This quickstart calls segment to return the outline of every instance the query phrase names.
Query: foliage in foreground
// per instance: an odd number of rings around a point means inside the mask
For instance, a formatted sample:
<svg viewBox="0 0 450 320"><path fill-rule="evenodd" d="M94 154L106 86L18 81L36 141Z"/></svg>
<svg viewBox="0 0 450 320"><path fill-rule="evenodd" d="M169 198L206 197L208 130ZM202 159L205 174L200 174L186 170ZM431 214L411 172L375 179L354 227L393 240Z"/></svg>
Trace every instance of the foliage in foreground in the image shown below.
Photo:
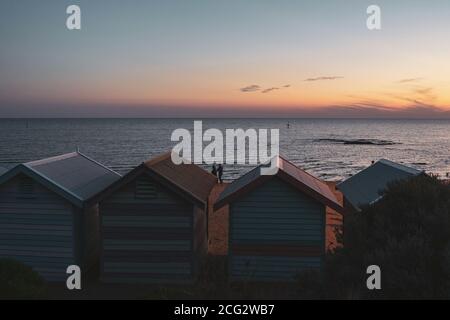
<svg viewBox="0 0 450 320"><path fill-rule="evenodd" d="M17 261L8 259L0 259L0 299L18 299L41 298L45 292L45 282L38 274L29 267Z"/></svg>
<svg viewBox="0 0 450 320"><path fill-rule="evenodd" d="M347 214L344 220L344 226L339 241L344 245L326 258L325 270L321 273L311 271L299 275L299 293L302 298L372 299L376 298L391 299L413 299L450 298L450 188L434 177L423 175L410 180L398 182L390 185L381 200L357 213ZM366 268L370 265L378 265L381 269L381 290L368 290L366 286L367 275Z"/></svg>

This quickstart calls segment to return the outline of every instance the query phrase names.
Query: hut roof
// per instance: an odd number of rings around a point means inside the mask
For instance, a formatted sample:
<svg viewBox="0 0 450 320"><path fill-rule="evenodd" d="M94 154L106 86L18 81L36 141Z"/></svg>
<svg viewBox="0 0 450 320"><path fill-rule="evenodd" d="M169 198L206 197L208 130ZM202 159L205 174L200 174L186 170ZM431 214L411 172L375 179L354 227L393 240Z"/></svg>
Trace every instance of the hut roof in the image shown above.
<svg viewBox="0 0 450 320"><path fill-rule="evenodd" d="M171 158L171 152L166 153L161 155L144 163L144 165L169 181L182 189L197 199L206 203L212 189L217 182L217 178L213 175L198 166L194 164L180 164L178 165L174 164Z"/></svg>
<svg viewBox="0 0 450 320"><path fill-rule="evenodd" d="M215 205L215 210L241 197L255 188L276 176L290 184L300 191L308 195L327 206L341 213L343 212L343 209L335 196L328 186L322 181L306 172L284 158L280 156L273 160L277 161L278 172L274 175L263 175L261 169L269 164L262 164L236 180L228 186L220 196Z"/></svg>
<svg viewBox="0 0 450 320"><path fill-rule="evenodd" d="M0 176L7 172L8 170L6 168L0 167Z"/></svg>
<svg viewBox="0 0 450 320"><path fill-rule="evenodd" d="M360 206L370 204L381 198L380 192L386 189L389 183L413 177L423 173L423 171L384 159L382 159L344 181L338 184L337 187L344 195L346 199L350 202L355 209L359 210Z"/></svg>
<svg viewBox="0 0 450 320"><path fill-rule="evenodd" d="M0 177L0 184L3 183L20 174L24 174L36 180L68 200L78 207L82 207L84 202L103 190L109 185L120 178L119 174L83 154L79 152L75 152L35 161L20 164Z"/></svg>
<svg viewBox="0 0 450 320"><path fill-rule="evenodd" d="M106 197L122 186L130 182L143 173L147 174L170 189L180 194L189 201L202 205L206 205L211 191L217 181L216 177L195 164L185 164L183 163L178 165L174 164L171 158L171 152L167 152L143 163L131 171L118 181L106 189L99 197L100 200Z"/></svg>

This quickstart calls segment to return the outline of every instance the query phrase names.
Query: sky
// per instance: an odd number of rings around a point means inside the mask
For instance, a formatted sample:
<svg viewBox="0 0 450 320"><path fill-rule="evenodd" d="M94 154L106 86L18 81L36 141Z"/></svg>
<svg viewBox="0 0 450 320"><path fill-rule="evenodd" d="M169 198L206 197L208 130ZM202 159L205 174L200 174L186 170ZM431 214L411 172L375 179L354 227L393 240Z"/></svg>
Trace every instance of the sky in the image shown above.
<svg viewBox="0 0 450 320"><path fill-rule="evenodd" d="M1 0L0 5L0 117L263 117L450 118L450 0L306 0L159 0L84 0ZM81 7L81 30L67 30L66 25L66 7L73 4ZM370 30L366 27L367 7L373 3L381 8L381 30Z"/></svg>

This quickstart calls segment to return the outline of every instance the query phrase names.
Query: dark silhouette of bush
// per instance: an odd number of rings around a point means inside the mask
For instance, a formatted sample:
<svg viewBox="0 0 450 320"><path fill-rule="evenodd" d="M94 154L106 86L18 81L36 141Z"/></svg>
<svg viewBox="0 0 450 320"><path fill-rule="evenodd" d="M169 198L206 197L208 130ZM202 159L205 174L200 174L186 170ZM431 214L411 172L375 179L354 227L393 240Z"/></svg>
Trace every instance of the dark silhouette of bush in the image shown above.
<svg viewBox="0 0 450 320"><path fill-rule="evenodd" d="M43 297L45 290L45 282L39 275L29 267L17 261L8 259L0 259L0 299L30 299Z"/></svg>
<svg viewBox="0 0 450 320"><path fill-rule="evenodd" d="M344 219L344 224L339 241L343 246L327 256L323 273L304 273L299 275L299 294L301 298L329 298L346 299L350 298L371 299L450 299L450 188L435 177L422 175L412 179L391 184L383 194L382 198L374 204L366 207L360 212L347 214ZM369 265L378 265L381 269L381 290L368 290L366 284L368 276L365 271Z"/></svg>

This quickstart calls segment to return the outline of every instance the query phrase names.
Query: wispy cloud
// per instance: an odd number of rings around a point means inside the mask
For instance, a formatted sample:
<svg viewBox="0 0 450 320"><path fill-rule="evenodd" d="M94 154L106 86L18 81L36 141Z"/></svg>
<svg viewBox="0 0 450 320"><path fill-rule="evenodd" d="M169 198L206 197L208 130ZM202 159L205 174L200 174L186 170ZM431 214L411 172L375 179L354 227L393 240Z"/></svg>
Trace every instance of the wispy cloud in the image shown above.
<svg viewBox="0 0 450 320"><path fill-rule="evenodd" d="M309 82L320 81L333 80L342 79L345 77L341 76L322 76L320 77L308 78L303 81Z"/></svg>
<svg viewBox="0 0 450 320"><path fill-rule="evenodd" d="M281 88L276 87L272 87L270 88L265 89L261 92L263 93L267 93L275 90L279 90Z"/></svg>
<svg viewBox="0 0 450 320"><path fill-rule="evenodd" d="M431 87L419 87L414 90L415 93L421 95L429 97L433 97L434 99L433 88Z"/></svg>
<svg viewBox="0 0 450 320"><path fill-rule="evenodd" d="M397 83L408 83L417 82L423 79L419 77L416 78L408 78L402 79L397 81Z"/></svg>
<svg viewBox="0 0 450 320"><path fill-rule="evenodd" d="M251 85L244 87L239 90L242 92L253 92L258 91L262 88L258 85Z"/></svg>
<svg viewBox="0 0 450 320"><path fill-rule="evenodd" d="M415 106L434 108L436 107L435 104L437 97L434 91L434 87L417 86L413 86L408 93L404 94L400 94L386 93L386 95L398 100L406 102Z"/></svg>
<svg viewBox="0 0 450 320"><path fill-rule="evenodd" d="M403 108L394 108L387 106L373 104L373 105L365 103L361 104L356 102L355 104L347 106L325 108L325 111L336 116L343 116L347 115L351 117L397 118L430 118L449 117L449 112L443 109L431 106L416 105L413 103L410 105Z"/></svg>
<svg viewBox="0 0 450 320"><path fill-rule="evenodd" d="M242 92L255 92L259 91L262 93L268 93L277 90L290 88L292 86L289 84L284 85L279 87L270 87L263 89L261 86L257 85L251 85L244 87L239 90Z"/></svg>

